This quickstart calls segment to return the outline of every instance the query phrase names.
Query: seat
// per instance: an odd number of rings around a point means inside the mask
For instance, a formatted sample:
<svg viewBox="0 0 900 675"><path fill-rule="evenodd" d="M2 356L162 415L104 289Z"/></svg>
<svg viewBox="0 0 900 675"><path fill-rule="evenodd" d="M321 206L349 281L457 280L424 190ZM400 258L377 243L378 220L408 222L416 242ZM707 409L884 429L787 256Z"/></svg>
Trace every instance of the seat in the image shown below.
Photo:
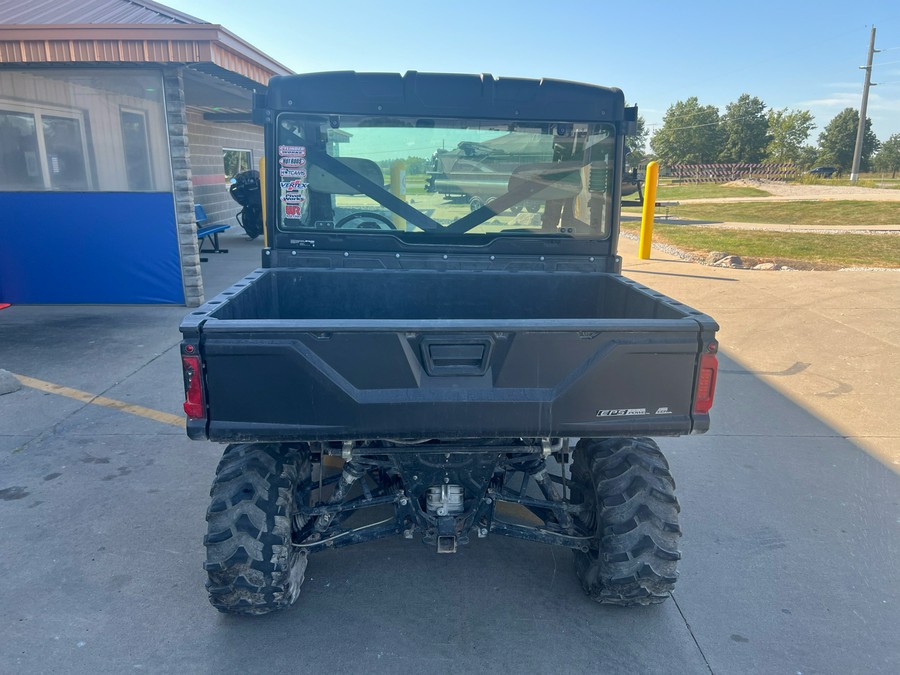
<svg viewBox="0 0 900 675"><path fill-rule="evenodd" d="M228 249L222 249L220 246L218 235L232 226L222 223L211 224L205 211L203 206L199 204L195 204L194 209L197 228L197 234L200 253L227 253ZM207 242L213 247L210 249L203 248ZM205 262L208 259L200 257L201 262Z"/></svg>

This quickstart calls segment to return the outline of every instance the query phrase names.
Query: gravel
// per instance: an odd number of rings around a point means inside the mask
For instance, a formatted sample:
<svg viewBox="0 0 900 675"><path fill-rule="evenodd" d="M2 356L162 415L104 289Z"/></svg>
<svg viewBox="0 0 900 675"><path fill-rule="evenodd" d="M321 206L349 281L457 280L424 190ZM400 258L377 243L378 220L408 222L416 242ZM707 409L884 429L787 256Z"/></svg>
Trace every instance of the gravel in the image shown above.
<svg viewBox="0 0 900 675"><path fill-rule="evenodd" d="M770 193L772 197L760 197L754 198L744 197L726 198L722 201L754 201L779 198L800 200L809 199L895 201L900 201L900 189L884 189L849 186L788 183L777 181L753 180L738 180L728 184L737 187L751 187L764 190ZM712 198L704 201L713 202Z"/></svg>
<svg viewBox="0 0 900 675"><path fill-rule="evenodd" d="M682 250L672 245L660 243L652 243L652 249L658 250L683 260L707 266L715 266L708 263L705 256L699 256ZM842 272L900 272L900 268L860 267L848 267L836 270ZM639 241L639 236L629 232L624 231L620 231L620 237L634 241ZM779 265L777 271L802 271L787 265ZM731 268L734 269L753 269L751 268ZM770 270L758 270L761 271L772 271Z"/></svg>

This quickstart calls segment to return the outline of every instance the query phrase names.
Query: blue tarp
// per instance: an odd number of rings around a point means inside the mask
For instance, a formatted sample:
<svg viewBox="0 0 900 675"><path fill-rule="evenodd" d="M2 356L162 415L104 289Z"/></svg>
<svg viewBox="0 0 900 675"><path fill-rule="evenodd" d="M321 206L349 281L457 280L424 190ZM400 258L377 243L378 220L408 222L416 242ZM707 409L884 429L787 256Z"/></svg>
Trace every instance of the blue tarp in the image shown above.
<svg viewBox="0 0 900 675"><path fill-rule="evenodd" d="M0 302L19 304L57 304L78 303L101 304L184 304L184 299L173 195L169 193L74 192L0 192Z"/></svg>

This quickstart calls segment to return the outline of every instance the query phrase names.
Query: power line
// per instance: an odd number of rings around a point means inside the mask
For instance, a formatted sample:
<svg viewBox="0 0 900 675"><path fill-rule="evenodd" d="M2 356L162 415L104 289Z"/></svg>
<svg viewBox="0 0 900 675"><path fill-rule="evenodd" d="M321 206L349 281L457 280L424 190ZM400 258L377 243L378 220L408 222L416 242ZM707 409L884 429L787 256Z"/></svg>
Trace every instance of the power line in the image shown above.
<svg viewBox="0 0 900 675"><path fill-rule="evenodd" d="M671 131L679 131L714 126L732 121L742 121L750 119L755 116L751 115L746 115L735 118L729 118L721 117L717 122L713 122L689 126L683 127L675 127L668 129ZM649 126L665 126L665 121L661 124L646 125Z"/></svg>
<svg viewBox="0 0 900 675"><path fill-rule="evenodd" d="M679 113L678 118L686 117L690 117L694 116L708 112L707 110L698 110L693 112ZM717 112L718 109L715 105L711 107L716 107ZM709 105L704 107L710 107ZM655 124L651 126L656 126Z"/></svg>

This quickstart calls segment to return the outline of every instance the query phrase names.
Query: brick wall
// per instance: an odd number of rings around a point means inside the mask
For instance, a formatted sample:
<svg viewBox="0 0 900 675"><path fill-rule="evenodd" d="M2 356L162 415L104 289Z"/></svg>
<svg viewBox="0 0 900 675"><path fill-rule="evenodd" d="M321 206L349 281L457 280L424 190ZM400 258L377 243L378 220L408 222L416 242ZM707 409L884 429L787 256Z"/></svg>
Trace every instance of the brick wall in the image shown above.
<svg viewBox="0 0 900 675"><path fill-rule="evenodd" d="M204 296L193 210L194 198L192 186L191 155L187 135L188 131L184 98L182 67L166 67L163 73L163 78L166 101L166 121L168 129L171 163L173 174L173 193L176 210L176 219L186 306L193 307L203 303Z"/></svg>
<svg viewBox="0 0 900 675"><path fill-rule="evenodd" d="M187 125L191 162L194 201L204 207L210 222L230 224L234 227L239 227L234 217L241 208L228 194L224 181L223 148L251 150L252 155L251 168L256 169L264 151L263 129L259 126L247 123L223 123L204 121L202 111L187 108Z"/></svg>

